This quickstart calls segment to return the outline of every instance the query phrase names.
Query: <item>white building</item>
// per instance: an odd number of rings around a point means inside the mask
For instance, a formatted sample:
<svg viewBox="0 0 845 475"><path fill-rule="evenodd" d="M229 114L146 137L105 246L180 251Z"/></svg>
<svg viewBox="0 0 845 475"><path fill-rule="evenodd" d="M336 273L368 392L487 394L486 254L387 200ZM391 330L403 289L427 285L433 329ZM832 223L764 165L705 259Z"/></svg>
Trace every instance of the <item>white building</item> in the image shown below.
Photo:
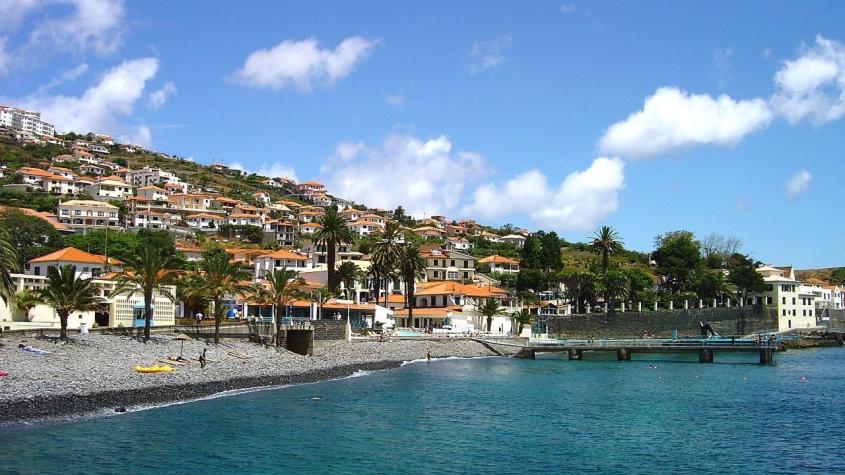
<svg viewBox="0 0 845 475"><path fill-rule="evenodd" d="M519 273L520 268L518 261L498 255L493 255L483 258L477 262L487 264L490 266L491 272L500 273Z"/></svg>
<svg viewBox="0 0 845 475"><path fill-rule="evenodd" d="M501 242L508 243L513 245L518 248L522 248L526 240L524 236L516 234L512 234L501 237Z"/></svg>
<svg viewBox="0 0 845 475"><path fill-rule="evenodd" d="M290 269L299 272L303 270L311 268L310 262L307 256L285 249L280 249L275 252L255 257L253 260L256 279L263 279L266 273L278 269Z"/></svg>
<svg viewBox="0 0 845 475"><path fill-rule="evenodd" d="M75 267L77 277L85 279L96 277L108 271L118 272L122 270L123 262L113 258L106 258L106 256L91 254L72 247L68 247L49 254L32 259L25 264L24 271L26 275L46 276L50 267L62 267L66 265L71 265Z"/></svg>
<svg viewBox="0 0 845 475"><path fill-rule="evenodd" d="M55 133L54 125L41 120L40 113L31 111L3 106L0 106L0 125L10 128L17 131L30 133L39 136L53 136Z"/></svg>
<svg viewBox="0 0 845 475"><path fill-rule="evenodd" d="M775 310L778 318L778 331L784 331L813 328L817 327L817 316L815 310L815 295L806 288L802 289L802 285L795 277L793 267L778 267L764 266L756 269L761 275L767 287L767 291L750 296L746 304L755 304L769 306Z"/></svg>
<svg viewBox="0 0 845 475"><path fill-rule="evenodd" d="M98 179L97 182L88 188L88 192L96 199L105 201L116 200L122 200L132 196L132 187L122 179L116 176L109 176Z"/></svg>
<svg viewBox="0 0 845 475"><path fill-rule="evenodd" d="M57 210L57 218L60 223L78 231L83 231L90 228L113 227L120 227L118 212L119 208L108 203L99 201L89 200L69 200L58 205Z"/></svg>
<svg viewBox="0 0 845 475"><path fill-rule="evenodd" d="M180 184L183 182L173 173L157 168L148 166L141 169L131 170L129 174L129 182L132 186L139 187L156 185L160 185L169 182Z"/></svg>

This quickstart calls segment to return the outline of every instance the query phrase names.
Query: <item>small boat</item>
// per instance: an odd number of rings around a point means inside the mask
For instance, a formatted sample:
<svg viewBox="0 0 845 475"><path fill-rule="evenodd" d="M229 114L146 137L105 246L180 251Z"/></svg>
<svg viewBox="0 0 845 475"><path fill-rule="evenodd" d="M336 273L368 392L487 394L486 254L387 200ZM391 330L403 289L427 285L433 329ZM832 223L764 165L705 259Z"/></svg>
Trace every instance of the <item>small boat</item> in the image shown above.
<svg viewBox="0 0 845 475"><path fill-rule="evenodd" d="M164 365L159 365L157 364L152 366L142 366L138 365L134 366L134 370L140 373L154 373L171 372L176 370L171 366L166 364Z"/></svg>

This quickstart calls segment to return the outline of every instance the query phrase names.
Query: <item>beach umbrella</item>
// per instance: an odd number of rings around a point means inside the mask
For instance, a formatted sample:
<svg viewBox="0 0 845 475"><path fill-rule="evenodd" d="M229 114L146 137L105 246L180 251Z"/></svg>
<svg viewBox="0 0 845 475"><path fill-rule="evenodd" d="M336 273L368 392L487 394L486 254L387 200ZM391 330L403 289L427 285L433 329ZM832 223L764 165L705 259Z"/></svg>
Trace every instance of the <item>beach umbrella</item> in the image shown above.
<svg viewBox="0 0 845 475"><path fill-rule="evenodd" d="M184 345L184 341L187 341L192 339L188 336L184 334L178 334L177 336L172 339L176 340L181 342L179 359L180 358L181 360L183 353Z"/></svg>

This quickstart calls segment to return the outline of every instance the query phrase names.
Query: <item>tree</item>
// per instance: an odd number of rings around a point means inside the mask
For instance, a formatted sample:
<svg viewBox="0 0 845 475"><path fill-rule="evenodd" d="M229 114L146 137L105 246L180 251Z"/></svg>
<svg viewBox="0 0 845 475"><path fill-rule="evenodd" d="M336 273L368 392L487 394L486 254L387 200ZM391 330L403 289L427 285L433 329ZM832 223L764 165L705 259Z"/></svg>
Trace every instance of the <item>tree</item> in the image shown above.
<svg viewBox="0 0 845 475"><path fill-rule="evenodd" d="M731 257L728 264L729 270L728 282L736 286L737 292L742 295L742 303L745 304L748 293L762 292L766 290L766 285L761 274L756 271L756 264L748 256L738 253L734 253Z"/></svg>
<svg viewBox="0 0 845 475"><path fill-rule="evenodd" d="M524 268L537 269L541 267L542 255L542 244L540 236L528 235L521 251L521 255L523 266Z"/></svg>
<svg viewBox="0 0 845 475"><path fill-rule="evenodd" d="M314 294L319 307L318 314L318 319L323 319L323 305L327 302L332 298L334 298L336 294L327 287L323 287L316 290Z"/></svg>
<svg viewBox="0 0 845 475"><path fill-rule="evenodd" d="M584 303L593 302L595 298L596 288L597 284L595 274L587 271L564 271L561 276L565 289L565 293L570 302L575 302L575 313L582 313Z"/></svg>
<svg viewBox="0 0 845 475"><path fill-rule="evenodd" d="M190 309L193 313L205 311L207 307L209 299L204 279L201 275L192 272L176 276L173 282L176 288L176 300L182 303L184 309Z"/></svg>
<svg viewBox="0 0 845 475"><path fill-rule="evenodd" d="M528 291L539 292L545 290L547 287L547 275L542 270L529 268L524 268L519 271L516 280L516 286L518 291Z"/></svg>
<svg viewBox="0 0 845 475"><path fill-rule="evenodd" d="M14 302L17 309L24 313L24 316L29 317L29 311L40 303L39 299L35 291L25 289L15 293Z"/></svg>
<svg viewBox="0 0 845 475"><path fill-rule="evenodd" d="M542 268L547 272L560 270L562 267L561 242L557 234L553 231L542 235L540 239L540 267Z"/></svg>
<svg viewBox="0 0 845 475"><path fill-rule="evenodd" d="M136 240L140 242L147 241L152 242L159 251L168 255L176 255L175 241L168 231L143 228L138 230L135 236Z"/></svg>
<svg viewBox="0 0 845 475"><path fill-rule="evenodd" d="M238 266L231 263L228 254L224 250L216 248L204 252L199 266L205 280L205 288L210 300L214 302L215 331L214 335L215 343L219 343L220 324L223 318L223 296L228 295L233 295L247 290L248 286L242 282L250 279L250 274Z"/></svg>
<svg viewBox="0 0 845 475"><path fill-rule="evenodd" d="M621 299L624 301L629 296L630 285L626 276L623 272L615 270L609 270L601 275L599 282L602 290L605 296L605 302L607 303L609 312L613 313L615 310L615 303L616 299Z"/></svg>
<svg viewBox="0 0 845 475"><path fill-rule="evenodd" d="M375 244L373 249L372 260L382 272L383 283L385 294L385 307L388 307L389 284L391 276L396 274L396 269L401 253L400 246L397 242L399 235L399 223L389 221L382 232L381 240Z"/></svg>
<svg viewBox="0 0 845 475"><path fill-rule="evenodd" d="M596 231L590 244L591 250L595 253L601 256L601 270L603 274L608 271L610 255L621 253L624 249L624 244L618 233L612 228L608 226L603 226L597 231Z"/></svg>
<svg viewBox="0 0 845 475"><path fill-rule="evenodd" d="M408 243L401 249L399 261L399 267L402 278L405 282L406 306L408 309L408 322L413 322L413 309L415 305L415 283L417 278L421 278L425 275L426 265L425 259L421 256L419 247L416 244Z"/></svg>
<svg viewBox="0 0 845 475"><path fill-rule="evenodd" d="M175 298L168 286L173 282L173 269L175 265L175 257L162 252L154 241L144 240L139 243L134 254L127 259L124 267L124 271L118 278L114 294L125 294L129 296L139 292L143 295L145 312L144 335L145 342L149 341L151 324L153 316L152 309L152 304L155 292L174 302Z"/></svg>
<svg viewBox="0 0 845 475"><path fill-rule="evenodd" d="M35 290L38 301L53 308L59 317L60 321L60 337L62 341L67 341L67 327L69 315L75 311L91 311L98 310L102 305L97 296L97 291L92 284L92 279L77 278L75 266L69 264L60 268L50 267L47 275L46 286Z"/></svg>
<svg viewBox="0 0 845 475"><path fill-rule="evenodd" d="M476 308L482 316L486 317L487 327L487 331L491 332L493 318L498 315L505 315L505 309L501 306L497 300L488 298L484 300L482 304Z"/></svg>
<svg viewBox="0 0 845 475"><path fill-rule="evenodd" d="M357 265L350 261L345 261L340 264L337 269L337 278L338 282L343 284L346 292L346 297L350 298L354 289L355 282L357 282L361 276L362 272Z"/></svg>
<svg viewBox="0 0 845 475"><path fill-rule="evenodd" d="M518 312L513 314L512 317L516 330L515 335L517 336L521 335L523 326L527 324L530 325L533 319L533 315L526 309L522 309Z"/></svg>
<svg viewBox="0 0 845 475"><path fill-rule="evenodd" d="M705 264L708 268L715 269L719 269L726 268L732 255L738 252L742 244L738 238L723 236L712 232L701 240L701 250Z"/></svg>
<svg viewBox="0 0 845 475"><path fill-rule="evenodd" d="M681 230L671 232L656 238L656 249L652 257L657 263L657 273L664 278L666 287L670 294L691 290L695 277L703 266L703 261L700 250L700 244L694 238L693 233Z"/></svg>
<svg viewBox="0 0 845 475"><path fill-rule="evenodd" d="M64 244L93 254L104 255L127 262L135 255L135 251L139 240L137 236L130 232L117 231L113 229L97 229L89 231L84 234L72 234L64 237Z"/></svg>
<svg viewBox="0 0 845 475"><path fill-rule="evenodd" d="M11 273L18 271L20 267L17 258L17 253L5 229L0 228L0 299L8 305L14 300L15 290L15 284L11 276Z"/></svg>
<svg viewBox="0 0 845 475"><path fill-rule="evenodd" d="M403 207L399 206L392 212L392 219L397 222L404 226L408 226L413 223L413 219L407 215Z"/></svg>
<svg viewBox="0 0 845 475"><path fill-rule="evenodd" d="M353 241L351 233L347 227L346 223L338 213L337 206L325 207L325 215L319 219L320 228L315 231L312 236L312 240L316 245L325 245L327 254L328 286L332 291L336 291L338 284L336 273L336 258L337 246L341 244L348 244Z"/></svg>
<svg viewBox="0 0 845 475"><path fill-rule="evenodd" d="M706 299L708 300L716 298L718 299L726 295L734 293L731 285L725 279L723 272L720 270L704 269L698 277L696 283L696 293L700 299Z"/></svg>
<svg viewBox="0 0 845 475"><path fill-rule="evenodd" d="M655 286L655 281L654 276L637 267L624 270L629 283L629 298L635 302L639 302L648 308L652 306L656 298L654 290Z"/></svg>
<svg viewBox="0 0 845 475"><path fill-rule="evenodd" d="M830 282L837 285L841 285L845 284L845 267L840 267L833 270L830 278Z"/></svg>
<svg viewBox="0 0 845 475"><path fill-rule="evenodd" d="M275 340L277 347L279 343L283 319L279 316L283 314L280 310L284 310L284 317L287 318L286 305L295 299L304 297L304 293L301 289L305 284L304 280L300 278L295 270L283 268L264 272L265 280L263 284L259 284L254 295L257 300L269 303L273 306L273 314L276 325L276 336Z"/></svg>
<svg viewBox="0 0 845 475"><path fill-rule="evenodd" d="M22 268L26 262L34 258L62 248L62 238L56 229L44 219L26 214L18 210L7 209L0 214L0 229L5 230L7 242L14 250L19 263L14 268Z"/></svg>

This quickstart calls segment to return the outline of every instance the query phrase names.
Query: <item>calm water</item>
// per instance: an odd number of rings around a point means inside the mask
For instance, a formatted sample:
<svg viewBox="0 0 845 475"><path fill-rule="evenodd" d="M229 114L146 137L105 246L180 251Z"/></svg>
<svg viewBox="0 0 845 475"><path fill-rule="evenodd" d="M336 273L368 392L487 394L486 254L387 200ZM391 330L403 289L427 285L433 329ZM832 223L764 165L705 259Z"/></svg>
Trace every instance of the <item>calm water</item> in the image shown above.
<svg viewBox="0 0 845 475"><path fill-rule="evenodd" d="M778 353L776 366L745 365L756 357L716 355L717 364L645 360L572 362L555 358L531 360L492 359L452 360L410 364L402 368L344 380L244 394L100 418L0 430L0 473L104 473L108 472L231 473L235 472L362 473L674 473L681 472L774 473L845 472L845 383L844 350L837 348Z"/></svg>

